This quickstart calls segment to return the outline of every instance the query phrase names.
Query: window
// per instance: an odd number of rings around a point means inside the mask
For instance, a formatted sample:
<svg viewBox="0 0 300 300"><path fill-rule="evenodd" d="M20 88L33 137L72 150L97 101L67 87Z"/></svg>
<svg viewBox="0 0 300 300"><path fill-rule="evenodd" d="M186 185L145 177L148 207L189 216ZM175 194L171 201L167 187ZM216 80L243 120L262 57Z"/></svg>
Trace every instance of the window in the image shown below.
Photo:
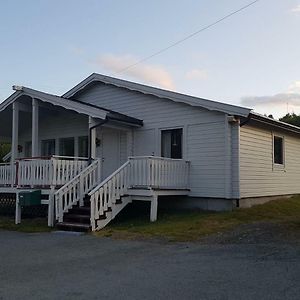
<svg viewBox="0 0 300 300"><path fill-rule="evenodd" d="M169 130L163 130L161 133L161 155L164 157L172 158L177 159L181 159L182 157L182 129L173 129Z"/></svg>
<svg viewBox="0 0 300 300"><path fill-rule="evenodd" d="M32 143L30 140L29 142L25 142L25 154L24 154L26 158L28 158L32 156Z"/></svg>
<svg viewBox="0 0 300 300"><path fill-rule="evenodd" d="M283 138L278 136L274 136L273 139L273 150L274 164L278 164L283 165L284 163L284 145Z"/></svg>
<svg viewBox="0 0 300 300"><path fill-rule="evenodd" d="M83 136L78 138L78 156L81 157L88 157L88 136Z"/></svg>
<svg viewBox="0 0 300 300"><path fill-rule="evenodd" d="M55 140L53 139L49 140L42 140L41 145L41 155L46 157L50 156L55 155Z"/></svg>
<svg viewBox="0 0 300 300"><path fill-rule="evenodd" d="M71 138L64 138L60 139L59 147L59 151L61 156L70 156L74 157L74 139L73 137Z"/></svg>

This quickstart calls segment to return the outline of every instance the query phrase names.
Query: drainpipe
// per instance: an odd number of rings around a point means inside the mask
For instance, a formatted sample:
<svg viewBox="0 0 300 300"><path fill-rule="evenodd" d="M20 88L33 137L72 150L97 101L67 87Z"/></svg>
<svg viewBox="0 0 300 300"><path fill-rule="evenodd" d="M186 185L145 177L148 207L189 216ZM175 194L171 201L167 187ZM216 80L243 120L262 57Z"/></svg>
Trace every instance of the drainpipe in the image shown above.
<svg viewBox="0 0 300 300"><path fill-rule="evenodd" d="M92 159L91 154L92 140L91 138L92 134L92 130L103 125L104 124L108 122L108 119L106 119L97 124L89 128L89 156L88 154L89 158L89 163L91 163Z"/></svg>

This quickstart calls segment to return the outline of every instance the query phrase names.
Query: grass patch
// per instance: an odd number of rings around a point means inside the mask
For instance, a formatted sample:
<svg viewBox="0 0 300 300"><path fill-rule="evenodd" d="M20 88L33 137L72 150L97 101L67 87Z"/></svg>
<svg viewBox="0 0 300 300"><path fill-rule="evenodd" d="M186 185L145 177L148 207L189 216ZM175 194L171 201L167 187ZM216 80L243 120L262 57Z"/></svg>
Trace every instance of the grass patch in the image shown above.
<svg viewBox="0 0 300 300"><path fill-rule="evenodd" d="M8 217L2 217L1 215L0 220L0 230L6 230L24 232L31 233L44 232L48 232L52 230L52 228L48 227L47 224L47 220L44 218L24 219L23 218L21 224L16 225L14 222L14 218Z"/></svg>
<svg viewBox="0 0 300 300"><path fill-rule="evenodd" d="M238 225L257 222L272 222L282 224L291 229L300 231L300 196L296 196L289 199L276 200L265 204L243 209L239 209L232 212L224 212L218 213L200 212L164 213L160 213L158 217L158 221L154 223L150 223L148 214L143 215L142 217L138 215L134 217L130 216L124 216L119 218L105 228L94 234L101 236L132 239L147 238L160 238L172 241L191 241L196 240L204 236L226 231L231 229Z"/></svg>

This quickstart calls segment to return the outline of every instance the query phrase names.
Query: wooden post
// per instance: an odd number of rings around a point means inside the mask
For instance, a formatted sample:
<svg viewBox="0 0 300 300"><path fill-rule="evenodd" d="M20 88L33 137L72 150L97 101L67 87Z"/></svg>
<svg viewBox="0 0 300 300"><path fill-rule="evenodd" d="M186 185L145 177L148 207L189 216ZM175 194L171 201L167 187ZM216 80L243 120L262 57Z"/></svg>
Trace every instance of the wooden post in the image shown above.
<svg viewBox="0 0 300 300"><path fill-rule="evenodd" d="M18 157L18 139L19 119L19 106L18 102L13 102L12 113L12 139L11 158L11 175L12 173L11 184L13 188L15 180L16 175L14 167L15 161Z"/></svg>
<svg viewBox="0 0 300 300"><path fill-rule="evenodd" d="M150 221L153 222L155 222L157 220L157 216L158 202L158 197L155 193L153 196L153 199L151 201L150 218Z"/></svg>
<svg viewBox="0 0 300 300"><path fill-rule="evenodd" d="M39 111L38 100L34 98L32 98L32 157L36 157L39 156L38 145L38 135L39 117Z"/></svg>
<svg viewBox="0 0 300 300"><path fill-rule="evenodd" d="M49 227L53 227L54 225L54 209L55 205L54 200L54 190L55 192L54 186L51 186L51 190L49 195L48 210L48 225Z"/></svg>
<svg viewBox="0 0 300 300"><path fill-rule="evenodd" d="M91 137L90 135L91 140L90 145L91 149L90 154L91 152L91 158L94 159L96 158L96 128L93 128L91 131ZM89 128L91 128L96 125L96 124L95 120L91 117L89 117Z"/></svg>
<svg viewBox="0 0 300 300"><path fill-rule="evenodd" d="M21 222L21 207L19 201L19 192L17 192L16 195L16 202L15 217L15 224L20 224Z"/></svg>

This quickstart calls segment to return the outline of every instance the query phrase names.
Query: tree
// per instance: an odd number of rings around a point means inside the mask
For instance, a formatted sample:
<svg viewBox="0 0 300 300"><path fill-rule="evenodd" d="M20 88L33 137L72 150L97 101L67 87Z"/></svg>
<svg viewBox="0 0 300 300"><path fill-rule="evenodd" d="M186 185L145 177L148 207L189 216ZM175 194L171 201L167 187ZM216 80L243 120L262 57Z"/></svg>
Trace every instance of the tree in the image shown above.
<svg viewBox="0 0 300 300"><path fill-rule="evenodd" d="M0 143L0 163L3 162L3 157L10 152L10 148L11 148L10 144L4 143Z"/></svg>
<svg viewBox="0 0 300 300"><path fill-rule="evenodd" d="M289 113L287 114L283 117L279 119L280 121L291 124L297 126L299 126L300 128L300 115L297 115L294 113L291 114Z"/></svg>

